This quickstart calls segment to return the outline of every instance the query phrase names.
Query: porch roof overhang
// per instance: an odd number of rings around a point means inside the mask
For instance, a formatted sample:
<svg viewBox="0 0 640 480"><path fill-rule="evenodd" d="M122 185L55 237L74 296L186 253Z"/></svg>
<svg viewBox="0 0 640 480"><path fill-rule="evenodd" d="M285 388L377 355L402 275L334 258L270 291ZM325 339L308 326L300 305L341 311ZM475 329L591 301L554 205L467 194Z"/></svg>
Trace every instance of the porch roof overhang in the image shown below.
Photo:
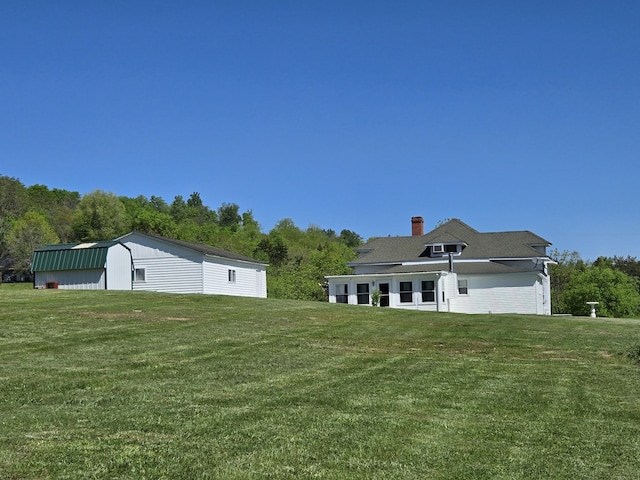
<svg viewBox="0 0 640 480"><path fill-rule="evenodd" d="M451 273L448 262L429 262L427 263L415 263L384 265L380 265L375 271L359 274L336 276L337 277L365 277L399 275L414 275L437 273L445 274ZM466 275L481 274L502 274L525 273L538 273L538 271L530 268L523 268L507 265L491 260L485 260L483 261L460 261L454 262L453 269L453 273Z"/></svg>

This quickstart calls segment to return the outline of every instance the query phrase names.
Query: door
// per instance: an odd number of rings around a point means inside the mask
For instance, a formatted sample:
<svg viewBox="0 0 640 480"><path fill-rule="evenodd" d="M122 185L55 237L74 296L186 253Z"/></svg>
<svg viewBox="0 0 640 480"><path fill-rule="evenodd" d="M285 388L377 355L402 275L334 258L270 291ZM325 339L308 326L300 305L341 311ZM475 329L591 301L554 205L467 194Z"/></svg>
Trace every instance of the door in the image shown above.
<svg viewBox="0 0 640 480"><path fill-rule="evenodd" d="M389 283L380 283L379 285L380 297L380 307L389 307Z"/></svg>

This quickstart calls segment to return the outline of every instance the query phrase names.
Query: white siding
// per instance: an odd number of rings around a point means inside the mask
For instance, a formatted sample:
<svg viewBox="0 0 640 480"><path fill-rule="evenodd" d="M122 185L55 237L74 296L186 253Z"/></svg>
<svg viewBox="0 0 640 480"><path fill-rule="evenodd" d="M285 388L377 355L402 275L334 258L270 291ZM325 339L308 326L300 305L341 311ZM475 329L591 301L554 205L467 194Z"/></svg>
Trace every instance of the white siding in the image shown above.
<svg viewBox="0 0 640 480"><path fill-rule="evenodd" d="M538 275L534 273L526 273L522 274L488 275L460 275L459 279L467 279L468 295L457 295L451 301L451 311L462 313L504 313L537 314L540 310L538 303L539 298Z"/></svg>
<svg viewBox="0 0 640 480"><path fill-rule="evenodd" d="M441 292L445 282L436 275L431 273L425 273L421 274L405 275L394 277L390 277L374 275L354 275L336 276L328 278L329 302L336 303L336 286L348 284L348 304L357 304L357 285L363 283L369 283L369 295L383 283L389 283L389 307L394 308L431 311L442 311ZM421 282L424 280L431 280L435 282L435 302L422 302ZM412 282L412 302L400 302L400 282Z"/></svg>
<svg viewBox="0 0 640 480"><path fill-rule="evenodd" d="M266 297L266 270L243 262L235 262L231 260L205 258L204 263L204 293L252 297ZM229 281L229 269L235 272L235 281Z"/></svg>
<svg viewBox="0 0 640 480"><path fill-rule="evenodd" d="M390 283L390 307L394 308L433 311L448 311L460 313L502 313L549 314L548 289L536 272L498 275L458 275L454 273L441 272L440 276L426 273L398 275L392 278L373 275L350 275L329 277L329 302L336 303L336 285L347 284L349 292L348 304L357 304L356 284L369 282L371 292L381 283ZM436 302L422 302L421 287L421 280L436 280ZM412 282L413 293L411 302L400 302L400 282ZM468 294L458 294L458 279L467 280Z"/></svg>
<svg viewBox="0 0 640 480"><path fill-rule="evenodd" d="M132 262L130 252L124 245L118 244L109 248L106 261L106 270L107 274L106 281L106 288L109 290L132 290L131 266Z"/></svg>
<svg viewBox="0 0 640 480"><path fill-rule="evenodd" d="M134 269L144 269L144 281L133 281L133 290L146 290L171 293L188 293L233 295L237 296L266 297L266 266L205 255L199 252L143 235L133 233L122 239L123 243L132 250ZM235 270L235 282L229 282L229 269Z"/></svg>
<svg viewBox="0 0 640 480"><path fill-rule="evenodd" d="M58 282L58 289L83 290L100 290L105 289L105 273L104 269L94 269L90 270L72 270L54 271L36 272L34 286L37 288L45 288L46 284L50 282Z"/></svg>
<svg viewBox="0 0 640 480"><path fill-rule="evenodd" d="M155 291L169 293L203 293L202 284L202 264L192 259L167 256L165 257L151 257L134 259L134 269L144 269L145 273L145 281L133 281L133 290Z"/></svg>

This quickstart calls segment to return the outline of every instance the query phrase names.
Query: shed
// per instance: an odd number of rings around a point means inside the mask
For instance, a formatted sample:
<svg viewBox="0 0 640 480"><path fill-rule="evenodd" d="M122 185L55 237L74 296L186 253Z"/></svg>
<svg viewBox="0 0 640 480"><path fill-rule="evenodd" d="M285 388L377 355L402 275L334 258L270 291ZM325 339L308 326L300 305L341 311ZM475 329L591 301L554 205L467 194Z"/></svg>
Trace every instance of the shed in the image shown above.
<svg viewBox="0 0 640 480"><path fill-rule="evenodd" d="M139 232L131 232L117 239L131 250L134 265L133 290L140 290L175 293L213 294L265 298L267 294L266 271L267 264L246 256L211 246L168 238Z"/></svg>
<svg viewBox="0 0 640 480"><path fill-rule="evenodd" d="M132 290L132 259L130 250L123 244L117 241L101 241L99 242L60 244L48 245L35 250L32 265L35 288L52 288L86 290Z"/></svg>

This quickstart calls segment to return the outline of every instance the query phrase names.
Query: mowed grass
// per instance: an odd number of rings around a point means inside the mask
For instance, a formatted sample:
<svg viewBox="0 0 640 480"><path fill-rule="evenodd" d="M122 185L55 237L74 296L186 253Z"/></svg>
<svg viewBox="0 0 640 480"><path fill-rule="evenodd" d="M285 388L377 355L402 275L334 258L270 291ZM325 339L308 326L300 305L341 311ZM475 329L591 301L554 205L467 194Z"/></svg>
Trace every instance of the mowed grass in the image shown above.
<svg viewBox="0 0 640 480"><path fill-rule="evenodd" d="M0 478L175 479L223 478L424 479L640 478L640 367L625 356L626 349L640 340L640 321L561 317L440 314L291 301L128 292L40 291L5 284L0 287Z"/></svg>

